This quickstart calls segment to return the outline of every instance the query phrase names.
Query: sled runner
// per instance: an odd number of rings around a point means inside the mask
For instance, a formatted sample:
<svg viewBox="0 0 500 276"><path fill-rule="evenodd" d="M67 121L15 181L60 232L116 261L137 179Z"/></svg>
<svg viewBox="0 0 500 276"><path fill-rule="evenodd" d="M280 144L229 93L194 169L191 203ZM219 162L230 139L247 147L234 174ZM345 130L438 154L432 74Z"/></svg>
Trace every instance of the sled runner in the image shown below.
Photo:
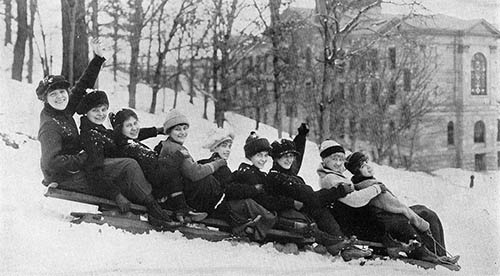
<svg viewBox="0 0 500 276"><path fill-rule="evenodd" d="M114 201L91 195L49 187L44 195L48 197L61 199L98 206L99 213L86 213L72 212L71 215L76 218L71 222L79 224L83 222L101 225L105 224L134 233L148 233L152 230L159 230L147 222L144 216L147 211L146 207L136 204L131 204L131 212L124 214L117 211L118 207ZM226 222L218 219L208 218L200 222L196 223L189 223L174 230L178 230L188 238L200 238L211 241L218 241L234 237L231 226ZM315 242L313 238L306 238L301 235L277 229L271 229L267 235L268 239L273 241L297 243L299 245L311 244Z"/></svg>

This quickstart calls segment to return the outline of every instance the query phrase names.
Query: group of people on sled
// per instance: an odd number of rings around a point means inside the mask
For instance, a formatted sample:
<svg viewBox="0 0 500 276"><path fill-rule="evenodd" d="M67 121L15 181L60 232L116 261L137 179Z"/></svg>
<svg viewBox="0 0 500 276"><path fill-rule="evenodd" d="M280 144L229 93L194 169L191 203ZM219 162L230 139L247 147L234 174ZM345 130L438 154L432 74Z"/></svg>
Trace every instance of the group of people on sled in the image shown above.
<svg viewBox="0 0 500 276"><path fill-rule="evenodd" d="M340 255L346 260L370 256L373 251L355 247L357 239L383 243L387 252L413 240L419 243L407 252L410 257L434 262L457 262L454 258L446 257L443 228L437 214L424 206L419 205L408 207L401 203L384 184L376 180L365 155L357 151L346 158L346 150L332 139L321 143L320 154L322 161L317 170L321 189L316 191L298 175L303 159L308 128L304 123L300 126L294 140L282 139L272 142L252 132L246 140L243 151L249 162L243 162L235 172L231 171L226 162L230 154L234 135L222 130L214 131L206 146L213 154L207 159L195 161L184 144L188 136L190 123L186 116L175 109L170 111L162 127L141 128L137 114L132 109L123 109L108 116L109 100L105 92L97 90L87 93L87 89L93 88L104 59L97 39L91 43L95 55L74 87L61 75L48 75L40 82L36 90L37 97L45 103L40 115L39 140L41 144L41 166L46 186L56 183L58 188L104 197L115 201L121 212L130 211L131 202L146 205L149 223L160 228L174 229L189 221L201 221L208 217L225 220L234 228L234 232L257 241L265 241L267 232L274 227L312 237L332 255ZM141 142L156 135L167 135L153 150ZM263 169L270 156L274 162L268 174ZM81 115L79 131L73 116L75 112ZM345 167L354 175L351 180L344 176ZM109 118L113 129L108 129L102 124Z"/></svg>

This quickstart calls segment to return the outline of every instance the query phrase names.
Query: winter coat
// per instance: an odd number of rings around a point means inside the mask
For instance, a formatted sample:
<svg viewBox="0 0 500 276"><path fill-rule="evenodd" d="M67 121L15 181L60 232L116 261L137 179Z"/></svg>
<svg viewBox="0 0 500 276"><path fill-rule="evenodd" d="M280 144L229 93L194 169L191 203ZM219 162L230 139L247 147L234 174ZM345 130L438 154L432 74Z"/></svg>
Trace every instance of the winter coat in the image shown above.
<svg viewBox="0 0 500 276"><path fill-rule="evenodd" d="M212 175L220 182L223 187L227 187L233 180L232 172L231 172L230 168L226 165L219 167ZM221 158L218 153L214 152L211 156L210 158L198 160L197 163L200 164L208 164L216 161L220 159L222 159Z"/></svg>
<svg viewBox="0 0 500 276"><path fill-rule="evenodd" d="M281 211L294 208L294 199L289 197L278 195L271 195L266 191L269 189L268 184L267 174L256 167L256 166L243 163L239 166L238 170L233 173L233 178L234 182L242 184L240 189L235 193L235 197L242 198L251 198L268 210L271 211ZM263 191L259 191L254 186L258 184L263 185Z"/></svg>
<svg viewBox="0 0 500 276"><path fill-rule="evenodd" d="M347 205L352 207L357 208L367 205L371 200L381 193L381 189L379 185L374 185L362 190L352 192L343 197L337 200ZM329 169L322 164L320 164L317 170L319 177L319 183L321 188L325 189L336 188L343 183L349 183L350 181L344 176Z"/></svg>
<svg viewBox="0 0 500 276"><path fill-rule="evenodd" d="M212 174L226 163L218 159L205 164L197 164L184 146L173 141L170 137L163 141L155 148L161 158L167 158L181 154L184 158L180 166L180 169L184 185L184 192L188 205L199 211L203 211L211 214L214 210L216 206L223 198L224 192L224 188L218 180Z"/></svg>
<svg viewBox="0 0 500 276"><path fill-rule="evenodd" d="M87 88L93 88L101 66L105 59L97 56L95 56L89 64L80 79L76 82L75 86L70 89L68 105L65 110L56 110L46 103L40 114L40 126L38 134L38 139L41 144L41 167L44 177L43 183L47 185L53 182L62 182L82 169L84 163L87 157L86 153L82 152L77 126L73 118L77 106L85 94Z"/></svg>
<svg viewBox="0 0 500 276"><path fill-rule="evenodd" d="M119 157L126 157L134 159L137 161L143 171L146 178L151 184L153 188L153 195L157 198L163 198L175 192L182 191L183 187L182 180L180 177L180 165L184 158L182 155L176 157L175 159L170 157L166 158L160 158L158 153L139 141L141 141L152 137L156 137L158 133L156 127L152 127L148 128L141 128L137 139L131 139L120 133L116 134L115 139L118 148L117 153Z"/></svg>
<svg viewBox="0 0 500 276"><path fill-rule="evenodd" d="M181 167L181 172L184 178L186 178L192 181L198 181L208 176L213 174L217 169L226 164L226 162L221 159L216 160L205 164L198 164L193 158L190 154L188 150L182 145L176 142L169 136L167 139L161 142L155 149L159 154L160 157L165 157L173 154L177 152L183 153L181 154L185 156L184 162L183 160Z"/></svg>
<svg viewBox="0 0 500 276"><path fill-rule="evenodd" d="M84 165L84 171L85 171L90 185L101 193L109 198L114 200L117 195L121 193L120 188L104 178L104 158L114 158L119 157L118 149L115 143L113 130L107 129L102 125L98 125L91 122L85 115L81 117L80 131L81 141L83 148L88 155L88 157Z"/></svg>
<svg viewBox="0 0 500 276"><path fill-rule="evenodd" d="M300 170L305 149L305 144L306 140L304 135L299 134L295 137L294 141L296 149L299 153L290 169L286 170L283 168L275 161L268 175L267 190L271 195L278 196L284 196L292 198L303 203L306 209L312 210L321 208L325 203L326 196L330 202L335 198L339 198L345 196L346 194L342 186L328 190L326 190L315 192L312 187L306 184L302 177L298 176L297 174Z"/></svg>

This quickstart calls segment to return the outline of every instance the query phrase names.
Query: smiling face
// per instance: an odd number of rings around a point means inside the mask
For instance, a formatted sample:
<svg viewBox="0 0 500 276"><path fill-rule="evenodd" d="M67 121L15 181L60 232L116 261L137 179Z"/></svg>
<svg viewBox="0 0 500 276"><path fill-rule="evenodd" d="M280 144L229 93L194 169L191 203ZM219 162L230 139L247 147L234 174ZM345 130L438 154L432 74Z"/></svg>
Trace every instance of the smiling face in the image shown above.
<svg viewBox="0 0 500 276"><path fill-rule="evenodd" d="M276 161L282 168L287 170L290 169L295 159L295 154L291 153L286 153L277 159Z"/></svg>
<svg viewBox="0 0 500 276"><path fill-rule="evenodd" d="M175 142L180 144L182 145L185 141L188 135L188 133L189 125L185 124L180 124L175 126L170 129L168 134Z"/></svg>
<svg viewBox="0 0 500 276"><path fill-rule="evenodd" d="M66 89L57 89L50 91L47 95L47 103L53 108L57 110L65 110L68 104L69 97L68 92Z"/></svg>
<svg viewBox="0 0 500 276"><path fill-rule="evenodd" d="M341 173L342 174L345 170L344 164L345 160L345 154L341 152L337 152L330 155L324 158L323 159L323 164L329 169L337 173Z"/></svg>
<svg viewBox="0 0 500 276"><path fill-rule="evenodd" d="M103 105L100 105L89 110L86 114L87 118L93 123L98 125L103 124L107 117L108 113L108 105Z"/></svg>
<svg viewBox="0 0 500 276"><path fill-rule="evenodd" d="M372 177L374 172L373 173L373 168L369 165L367 161L363 161L360 168L359 169L361 175L365 177Z"/></svg>
<svg viewBox="0 0 500 276"><path fill-rule="evenodd" d="M218 155L222 158L226 160L229 158L231 151L232 145L232 141L230 140L226 140L217 146L214 150L214 152L218 153Z"/></svg>
<svg viewBox="0 0 500 276"><path fill-rule="evenodd" d="M250 160L254 166L255 166L260 169L263 169L265 165L269 158L269 153L266 151L261 151L263 152L259 152L251 157Z"/></svg>
<svg viewBox="0 0 500 276"><path fill-rule="evenodd" d="M127 137L133 139L137 139L139 135L140 127L139 121L134 117L132 116L123 122L122 130L122 134Z"/></svg>

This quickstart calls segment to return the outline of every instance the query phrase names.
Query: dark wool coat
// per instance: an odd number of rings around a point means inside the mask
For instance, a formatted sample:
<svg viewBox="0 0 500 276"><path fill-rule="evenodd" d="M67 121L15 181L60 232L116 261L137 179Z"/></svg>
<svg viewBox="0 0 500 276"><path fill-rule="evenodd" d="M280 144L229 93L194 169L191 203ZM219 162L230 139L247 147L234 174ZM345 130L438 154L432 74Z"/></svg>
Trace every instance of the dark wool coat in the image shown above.
<svg viewBox="0 0 500 276"><path fill-rule="evenodd" d="M63 111L53 109L47 102L40 113L40 126L38 134L38 139L41 144L41 167L44 177L44 184L49 184L52 182L62 182L75 173L81 170L88 154L82 152L77 126L73 118L77 106L85 94L86 89L93 87L97 78L101 66L105 59L97 56L95 56L89 64L81 77L70 90L69 102L67 108Z"/></svg>
<svg viewBox="0 0 500 276"><path fill-rule="evenodd" d="M98 125L91 122L86 116L82 116L81 119L80 129L81 133L81 141L83 148L88 155L88 157L84 165L84 170L86 173L89 184L100 193L114 200L117 195L121 193L121 192L118 186L104 178L104 158L114 158L118 157L118 149L115 143L113 130L107 129L102 125Z"/></svg>
<svg viewBox="0 0 500 276"><path fill-rule="evenodd" d="M115 138L118 148L117 152L118 156L131 158L136 160L142 169L146 178L152 185L154 198L162 198L176 192L183 191L183 186L180 171L180 166L184 158L182 154L169 156L165 158L160 158L158 153L139 141L141 141L152 137L156 137L158 133L155 127L149 128L141 128L137 139L131 139L121 134L117 134Z"/></svg>
<svg viewBox="0 0 500 276"><path fill-rule="evenodd" d="M268 185L267 174L258 169L256 166L243 163L239 166L238 170L233 173L233 179L235 182L243 184L238 192L233 196L241 198L251 198L268 210L271 211L281 211L294 208L294 199L289 197L278 195L271 195L267 193ZM259 191L254 187L258 184L262 184L265 191Z"/></svg>

